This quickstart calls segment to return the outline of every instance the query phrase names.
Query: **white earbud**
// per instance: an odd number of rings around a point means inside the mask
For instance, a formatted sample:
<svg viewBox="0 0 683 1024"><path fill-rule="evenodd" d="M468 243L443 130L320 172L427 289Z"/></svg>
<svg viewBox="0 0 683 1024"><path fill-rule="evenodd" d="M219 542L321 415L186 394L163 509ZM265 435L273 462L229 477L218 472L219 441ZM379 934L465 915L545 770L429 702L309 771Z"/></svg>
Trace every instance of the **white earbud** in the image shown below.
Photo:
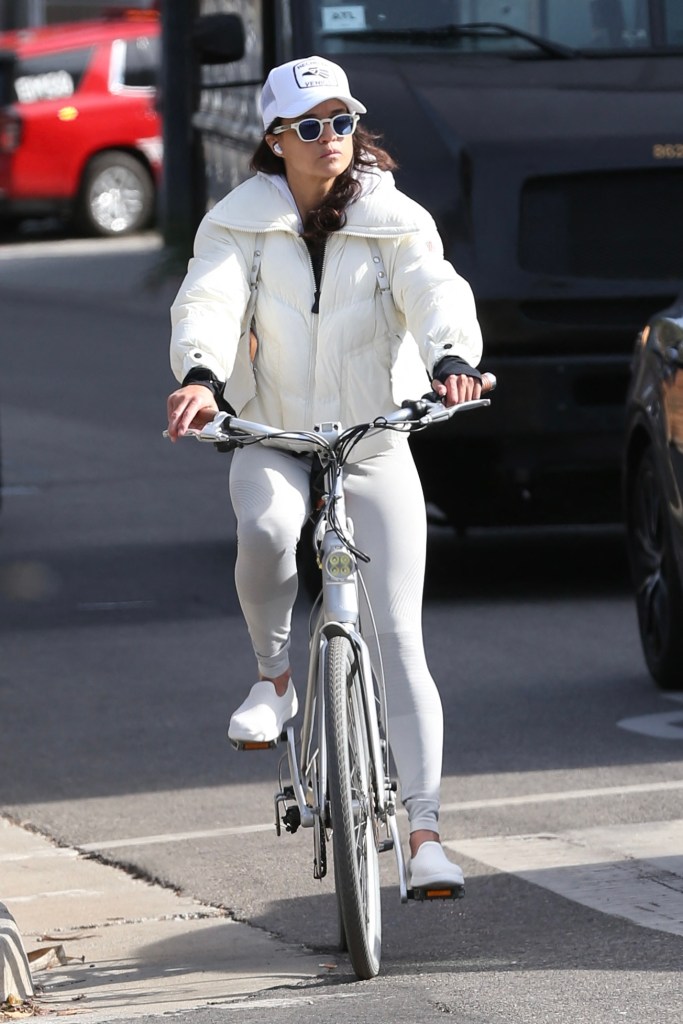
<svg viewBox="0 0 683 1024"><path fill-rule="evenodd" d="M276 155L281 156L283 152L280 144L279 143L275 143L273 147L273 151Z"/></svg>

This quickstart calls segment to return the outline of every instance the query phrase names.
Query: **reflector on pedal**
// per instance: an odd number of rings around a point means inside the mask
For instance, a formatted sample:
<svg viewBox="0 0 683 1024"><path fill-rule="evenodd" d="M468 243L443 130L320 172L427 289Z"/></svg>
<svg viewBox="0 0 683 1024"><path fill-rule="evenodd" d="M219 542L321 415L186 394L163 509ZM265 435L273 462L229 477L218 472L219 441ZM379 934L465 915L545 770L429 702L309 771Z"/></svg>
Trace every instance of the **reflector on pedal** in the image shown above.
<svg viewBox="0 0 683 1024"><path fill-rule="evenodd" d="M245 741L231 741L234 749L247 751L252 750L262 750L274 748L277 745L275 741L267 742Z"/></svg>
<svg viewBox="0 0 683 1024"><path fill-rule="evenodd" d="M465 891L464 886L440 887L414 888L407 890L407 898L417 901L436 900L452 899L455 900L464 897Z"/></svg>

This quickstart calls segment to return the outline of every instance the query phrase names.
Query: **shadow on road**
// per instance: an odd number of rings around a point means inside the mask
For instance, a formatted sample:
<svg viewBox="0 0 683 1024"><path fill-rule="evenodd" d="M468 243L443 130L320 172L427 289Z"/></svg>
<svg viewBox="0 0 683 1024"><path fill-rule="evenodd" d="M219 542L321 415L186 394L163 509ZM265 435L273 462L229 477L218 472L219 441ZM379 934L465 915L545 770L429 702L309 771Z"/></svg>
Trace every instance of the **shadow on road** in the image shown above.
<svg viewBox="0 0 683 1024"><path fill-rule="evenodd" d="M643 928L576 904L511 875L483 874L472 876L468 873L467 896L461 901L401 905L395 886L382 888L383 944L382 977L429 974L524 973L531 971L593 971L602 969L610 971L677 971L681 937ZM347 956L336 948L336 897L330 893L296 899L274 901L262 917L251 920L253 924L319 950L338 965L327 983L346 982L355 979ZM611 933L616 940L606 963L604 949ZM548 928L558 941L552 946L548 946ZM624 937L630 930L632 941Z"/></svg>

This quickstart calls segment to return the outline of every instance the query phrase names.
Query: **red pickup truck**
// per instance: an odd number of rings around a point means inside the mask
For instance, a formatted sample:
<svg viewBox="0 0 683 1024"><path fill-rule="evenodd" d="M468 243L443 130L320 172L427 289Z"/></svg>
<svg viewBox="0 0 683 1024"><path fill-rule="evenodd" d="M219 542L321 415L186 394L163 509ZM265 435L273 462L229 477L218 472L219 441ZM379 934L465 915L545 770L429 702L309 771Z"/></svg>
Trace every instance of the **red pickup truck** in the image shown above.
<svg viewBox="0 0 683 1024"><path fill-rule="evenodd" d="M162 157L162 127L155 100L160 47L160 26L157 13L136 11L123 16L0 33L0 222L53 214L70 217L82 231L103 236L118 236L143 230L154 221Z"/></svg>

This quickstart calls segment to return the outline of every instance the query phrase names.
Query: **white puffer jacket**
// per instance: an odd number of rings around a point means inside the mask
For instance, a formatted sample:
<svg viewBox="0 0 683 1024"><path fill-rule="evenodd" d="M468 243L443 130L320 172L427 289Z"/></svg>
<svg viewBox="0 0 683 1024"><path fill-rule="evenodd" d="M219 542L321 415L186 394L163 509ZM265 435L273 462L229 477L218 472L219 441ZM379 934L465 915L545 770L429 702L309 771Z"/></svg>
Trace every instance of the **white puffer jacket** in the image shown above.
<svg viewBox="0 0 683 1024"><path fill-rule="evenodd" d="M391 173L374 171L362 174L363 194L348 207L345 227L329 236L325 250L318 314L312 313L315 285L310 254L300 235L300 218L284 180L258 174L233 190L204 217L196 236L195 253L172 309L171 366L180 382L192 368L205 367L226 383L225 396L239 415L285 429L309 429L318 422L339 421L345 426L365 421L424 393L433 366L446 355L457 355L475 367L481 358L482 343L471 288L443 258L442 245L430 214L396 189ZM256 239L262 233L262 257L254 320L258 349L253 367L249 360L247 333L242 330L250 293L249 281ZM381 297L369 239L376 239L389 280L397 317L390 325ZM356 458L398 443L395 435L385 431L363 445Z"/></svg>

